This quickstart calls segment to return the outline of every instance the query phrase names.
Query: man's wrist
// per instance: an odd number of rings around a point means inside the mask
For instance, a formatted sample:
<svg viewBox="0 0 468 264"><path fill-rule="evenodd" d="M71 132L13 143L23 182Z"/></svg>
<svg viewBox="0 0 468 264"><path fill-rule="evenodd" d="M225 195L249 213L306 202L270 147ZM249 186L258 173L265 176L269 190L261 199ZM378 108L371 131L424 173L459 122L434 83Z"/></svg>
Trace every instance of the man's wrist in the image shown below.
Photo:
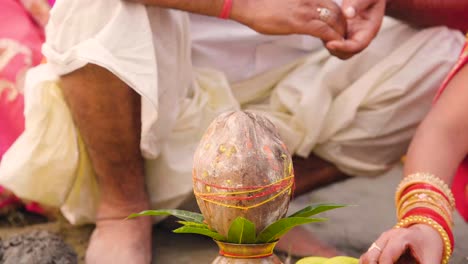
<svg viewBox="0 0 468 264"><path fill-rule="evenodd" d="M253 17L249 15L249 14L252 9L250 5L256 1L244 0L232 0L232 6L231 13L229 18L235 21L245 25L252 25L253 21Z"/></svg>

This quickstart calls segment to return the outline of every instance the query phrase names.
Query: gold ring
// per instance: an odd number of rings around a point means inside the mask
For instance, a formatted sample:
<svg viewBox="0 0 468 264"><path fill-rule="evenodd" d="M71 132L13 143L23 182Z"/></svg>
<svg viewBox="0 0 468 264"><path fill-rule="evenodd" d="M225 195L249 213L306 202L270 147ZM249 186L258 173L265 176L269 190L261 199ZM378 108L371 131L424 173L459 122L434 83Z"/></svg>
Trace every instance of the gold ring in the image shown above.
<svg viewBox="0 0 468 264"><path fill-rule="evenodd" d="M331 11L329 9L325 8L317 8L317 12L319 13L319 19L325 22L328 20L331 14Z"/></svg>
<svg viewBox="0 0 468 264"><path fill-rule="evenodd" d="M368 250L369 251L375 248L376 249L380 252L382 252L381 246L380 248L375 242L373 243L372 244Z"/></svg>

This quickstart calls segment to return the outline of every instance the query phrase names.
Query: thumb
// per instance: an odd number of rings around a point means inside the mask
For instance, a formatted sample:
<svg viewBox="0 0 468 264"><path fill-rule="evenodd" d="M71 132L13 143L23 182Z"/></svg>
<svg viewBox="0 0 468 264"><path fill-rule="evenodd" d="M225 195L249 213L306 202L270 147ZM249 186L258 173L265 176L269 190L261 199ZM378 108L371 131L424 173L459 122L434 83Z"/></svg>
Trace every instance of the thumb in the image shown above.
<svg viewBox="0 0 468 264"><path fill-rule="evenodd" d="M368 0L344 0L342 6L342 10L345 16L349 19L353 18L358 14L362 12L368 8L373 2L374 1Z"/></svg>

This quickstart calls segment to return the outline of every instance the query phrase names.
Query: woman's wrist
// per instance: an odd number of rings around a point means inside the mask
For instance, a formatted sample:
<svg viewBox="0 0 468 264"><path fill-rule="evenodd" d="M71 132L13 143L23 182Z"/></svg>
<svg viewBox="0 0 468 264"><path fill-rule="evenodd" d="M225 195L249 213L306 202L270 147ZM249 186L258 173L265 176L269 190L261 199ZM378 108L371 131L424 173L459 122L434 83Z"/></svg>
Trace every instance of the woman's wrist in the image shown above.
<svg viewBox="0 0 468 264"><path fill-rule="evenodd" d="M418 229L419 228L425 229L424 224L428 227L433 228L439 235L441 239L443 252L442 255L442 259L441 264L448 264L452 253L452 249L449 236L446 230L435 221L429 217L423 216L413 215L415 216L410 216L398 222L394 228L410 228L415 225L418 225ZM440 246L437 248L441 248Z"/></svg>
<svg viewBox="0 0 468 264"><path fill-rule="evenodd" d="M442 238L444 251L442 264L447 264L453 251L454 243L452 228L452 213L455 207L455 203L452 192L446 183L441 179L429 173L414 173L404 177L397 188L395 196L396 208L399 221L395 228L407 228L413 225L420 224L424 224L429 226L436 230Z"/></svg>

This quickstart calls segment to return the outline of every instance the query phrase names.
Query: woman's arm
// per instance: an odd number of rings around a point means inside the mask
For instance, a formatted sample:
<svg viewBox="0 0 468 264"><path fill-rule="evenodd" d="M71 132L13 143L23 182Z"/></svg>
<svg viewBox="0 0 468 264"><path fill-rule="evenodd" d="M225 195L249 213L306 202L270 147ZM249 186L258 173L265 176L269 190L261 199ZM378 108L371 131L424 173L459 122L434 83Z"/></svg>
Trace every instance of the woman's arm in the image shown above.
<svg viewBox="0 0 468 264"><path fill-rule="evenodd" d="M435 105L419 127L414 137L409 149L405 165L405 175L417 172L428 172L442 179L449 185L458 166L468 152L468 65L465 65L454 77L449 83L447 87Z"/></svg>
<svg viewBox="0 0 468 264"><path fill-rule="evenodd" d="M468 30L468 1L464 0L388 0L386 14L393 17L403 20L418 26L431 26L444 25L467 32Z"/></svg>
<svg viewBox="0 0 468 264"><path fill-rule="evenodd" d="M468 152L468 63L455 76L449 83L442 95L417 130L410 147L405 164L404 173L407 176L414 173L427 173L437 176L448 184L451 182L458 166ZM431 226L424 224L416 224L406 228L392 229L382 234L375 242L382 250L371 249L361 257L361 264L371 264L376 260L380 263L395 263L409 248L413 258L417 259L419 263L432 264L441 263L442 254L446 245L442 240L439 232Z"/></svg>

